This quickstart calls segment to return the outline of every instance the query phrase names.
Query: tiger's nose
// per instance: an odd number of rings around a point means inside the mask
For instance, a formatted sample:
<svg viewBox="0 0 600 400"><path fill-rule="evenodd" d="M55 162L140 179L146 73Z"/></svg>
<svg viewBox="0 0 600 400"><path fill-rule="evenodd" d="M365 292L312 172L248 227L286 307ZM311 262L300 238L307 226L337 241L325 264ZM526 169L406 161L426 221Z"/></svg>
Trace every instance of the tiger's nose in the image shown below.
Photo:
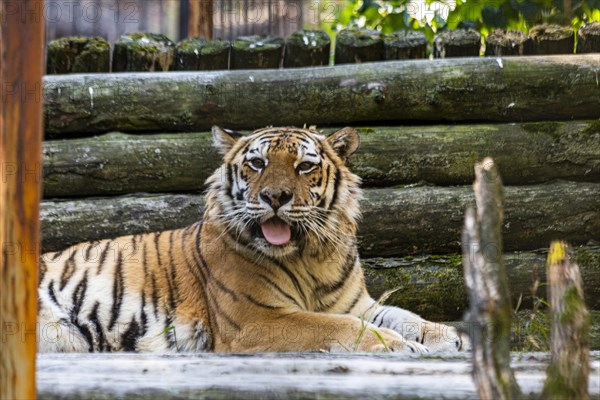
<svg viewBox="0 0 600 400"><path fill-rule="evenodd" d="M291 191L287 189L281 190L276 189L264 188L259 194L261 199L269 205L276 211L278 209L282 206L286 204L292 199L293 195Z"/></svg>

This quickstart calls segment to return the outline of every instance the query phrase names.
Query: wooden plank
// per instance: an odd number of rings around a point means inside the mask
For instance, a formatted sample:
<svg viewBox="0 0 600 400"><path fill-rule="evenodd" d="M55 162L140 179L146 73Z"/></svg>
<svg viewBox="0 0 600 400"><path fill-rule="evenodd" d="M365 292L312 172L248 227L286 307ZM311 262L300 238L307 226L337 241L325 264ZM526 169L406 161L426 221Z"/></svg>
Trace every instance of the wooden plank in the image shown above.
<svg viewBox="0 0 600 400"><path fill-rule="evenodd" d="M411 187L398 189L365 189L365 199L361 204L364 222L359 225L359 242L363 257L380 257L416 254L453 253L459 252L461 223L466 206L473 201L470 187ZM202 214L203 195L144 195L59 201L46 201L42 202L43 246L45 251L62 249L71 244L89 240L114 237L121 235L162 230L185 226L200 219ZM505 247L507 251L539 249L544 247L558 234L575 245L600 240L600 183L553 182L548 184L506 188L506 202Z"/></svg>
<svg viewBox="0 0 600 400"><path fill-rule="evenodd" d="M491 155L496 160L506 184L515 185L538 183L559 179L594 182L600 182L600 124L596 121L514 124L483 124L357 128L361 136L361 144L357 153L349 160L350 168L362 178L362 187L380 187L426 182L438 185L464 185L473 181L472 166L476 159ZM186 192L205 189L204 182L222 161L222 157L214 147L211 134L207 132L189 132L177 134L150 134L142 135L111 133L99 136L64 140L49 140L44 143L43 151L44 173L44 196L48 198L122 194L138 192ZM323 133L331 133L336 128L326 128Z"/></svg>
<svg viewBox="0 0 600 400"><path fill-rule="evenodd" d="M596 84L600 54L493 58L462 58L431 60L409 60L296 69L213 72L197 72L130 74L101 74L50 76L45 78L46 133L59 135L113 131L199 131L218 124L234 129L254 129L270 125L281 126L312 124L356 124L362 121L385 121L388 125L394 121L502 121L509 122L578 119L596 119L600 117L600 86ZM91 102L90 90L95 94Z"/></svg>
<svg viewBox="0 0 600 400"><path fill-rule="evenodd" d="M413 399L417 398L478 399L470 376L471 366L468 354L457 356L404 357L397 354L347 354L286 353L282 354L194 354L172 355L135 354L40 354L37 385L40 397L56 400L100 398L108 400L126 398L140 399L149 398L271 399ZM526 393L537 399L542 388L548 357L547 353L514 353L511 364L516 371L516 379ZM590 362L592 377L600 374L600 354L595 351ZM589 379L589 391L596 399L600 394L600 383L598 379Z"/></svg>
<svg viewBox="0 0 600 400"><path fill-rule="evenodd" d="M206 39L213 39L213 21L214 9L213 0L188 0L189 4L188 13L189 11L188 32L188 37L202 37Z"/></svg>
<svg viewBox="0 0 600 400"><path fill-rule="evenodd" d="M0 2L2 21L0 25L0 78L2 95L0 114L0 254L0 329L2 336L0 359L0 399L35 399L35 368L37 301L37 279L39 252L39 209L41 178L42 103L41 78L44 71L44 19L42 14L44 2L40 0L24 0L20 2Z"/></svg>

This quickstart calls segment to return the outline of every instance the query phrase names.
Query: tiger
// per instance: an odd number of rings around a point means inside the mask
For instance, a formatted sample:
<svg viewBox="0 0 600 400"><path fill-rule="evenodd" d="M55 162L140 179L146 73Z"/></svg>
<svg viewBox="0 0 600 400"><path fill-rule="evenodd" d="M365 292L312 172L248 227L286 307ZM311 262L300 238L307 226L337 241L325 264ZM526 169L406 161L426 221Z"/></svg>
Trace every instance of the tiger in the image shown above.
<svg viewBox="0 0 600 400"><path fill-rule="evenodd" d="M198 222L180 229L133 235L78 244L61 251L43 254L40 262L38 347L40 352L267 352L344 351L422 353L437 351L467 351L470 347L468 337L453 327L428 321L409 311L377 301L368 294L358 252L357 235L361 199L360 178L348 169L347 160L359 147L359 134L354 128L346 127L326 136L312 127L267 127L245 135L215 126L211 129L214 142L224 162L206 181L204 215Z"/></svg>

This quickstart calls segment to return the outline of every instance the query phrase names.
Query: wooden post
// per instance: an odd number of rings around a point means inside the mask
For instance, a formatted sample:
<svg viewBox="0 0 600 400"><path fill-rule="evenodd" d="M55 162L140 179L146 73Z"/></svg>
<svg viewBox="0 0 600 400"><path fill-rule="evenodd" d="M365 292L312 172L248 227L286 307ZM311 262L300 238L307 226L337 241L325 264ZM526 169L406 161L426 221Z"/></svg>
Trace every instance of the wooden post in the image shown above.
<svg viewBox="0 0 600 400"><path fill-rule="evenodd" d="M519 397L519 389L510 366L510 333L512 312L502 252L503 192L498 169L490 157L475 165L475 177L474 188L477 211L469 208L466 214L462 241L464 274L470 302L470 307L468 320L470 337L472 342L473 376L480 399L515 399Z"/></svg>
<svg viewBox="0 0 600 400"><path fill-rule="evenodd" d="M434 58L468 57L474 57L479 56L481 44L481 37L479 33L472 29L467 30L462 29L452 30L444 31L436 35L433 45Z"/></svg>
<svg viewBox="0 0 600 400"><path fill-rule="evenodd" d="M420 59L426 58L426 52L428 44L426 36L422 32L416 31L400 30L384 36L384 60Z"/></svg>
<svg viewBox="0 0 600 400"><path fill-rule="evenodd" d="M589 399L588 387L589 363L589 347L588 343L589 323L589 316L583 299L583 285L579 268L574 259L571 248L566 243L557 241L551 244L547 262L548 296L551 310L551 363L548 368L546 381L544 386L543 399L557 399L584 400Z"/></svg>
<svg viewBox="0 0 600 400"><path fill-rule="evenodd" d="M39 257L39 215L41 163L42 117L42 75L45 68L44 59L44 24L42 0L23 0L19 2L0 1L2 20L0 24L0 85L1 89L0 128L0 326L1 347L0 356L0 399L35 399L35 371L38 261Z"/></svg>
<svg viewBox="0 0 600 400"><path fill-rule="evenodd" d="M84 73L110 72L110 45L105 39L98 37L73 36L50 41L48 44L47 55L47 74Z"/></svg>
<svg viewBox="0 0 600 400"><path fill-rule="evenodd" d="M561 54L572 54L574 51L574 30L570 27L565 27L557 25L552 25L545 24L535 26L530 30L529 35L532 39L533 53L538 55Z"/></svg>
<svg viewBox="0 0 600 400"><path fill-rule="evenodd" d="M336 65L342 64L381 61L383 58L384 51L382 34L378 31L370 29L345 29L338 33L336 39L334 60Z"/></svg>
<svg viewBox="0 0 600 400"><path fill-rule="evenodd" d="M600 21L596 21L594 22L588 23L579 29L578 36L577 53L600 53Z"/></svg>
<svg viewBox="0 0 600 400"><path fill-rule="evenodd" d="M213 4L213 0L189 0L188 38L201 36L206 39L212 39L213 35L213 13L214 9Z"/></svg>
<svg viewBox="0 0 600 400"><path fill-rule="evenodd" d="M507 31L500 29L496 29L487 36L485 55L488 56L499 56L522 55L530 54L532 51L532 42L528 35L520 31L511 30Z"/></svg>

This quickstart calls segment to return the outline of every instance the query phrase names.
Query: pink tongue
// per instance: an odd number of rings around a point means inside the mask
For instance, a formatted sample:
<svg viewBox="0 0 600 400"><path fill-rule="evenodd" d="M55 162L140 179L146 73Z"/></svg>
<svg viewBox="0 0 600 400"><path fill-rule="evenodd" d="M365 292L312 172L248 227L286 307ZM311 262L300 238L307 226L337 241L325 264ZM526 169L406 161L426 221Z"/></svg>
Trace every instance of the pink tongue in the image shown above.
<svg viewBox="0 0 600 400"><path fill-rule="evenodd" d="M285 244L290 241L291 236L291 232L290 227L287 223L278 218L275 217L270 219L261 225L263 235L268 242L273 245L281 245Z"/></svg>

